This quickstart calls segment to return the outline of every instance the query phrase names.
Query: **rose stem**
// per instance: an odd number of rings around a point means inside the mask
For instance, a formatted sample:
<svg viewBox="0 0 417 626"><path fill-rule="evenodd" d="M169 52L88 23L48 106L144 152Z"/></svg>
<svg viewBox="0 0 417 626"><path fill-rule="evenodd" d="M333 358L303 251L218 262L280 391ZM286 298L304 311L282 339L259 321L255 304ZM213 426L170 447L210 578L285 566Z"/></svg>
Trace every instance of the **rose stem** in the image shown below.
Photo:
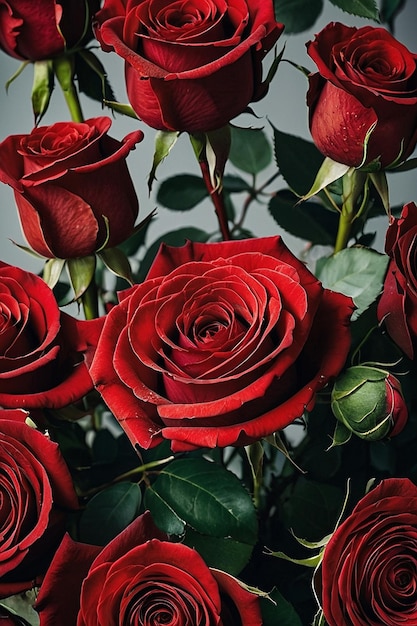
<svg viewBox="0 0 417 626"><path fill-rule="evenodd" d="M367 176L366 174L355 169L351 169L342 178L343 189L342 198L342 207L339 219L338 230L335 243L334 254L347 247L351 232L352 224L357 215L355 211L356 201L364 189L365 183Z"/></svg>
<svg viewBox="0 0 417 626"><path fill-rule="evenodd" d="M81 298L84 314L86 320L90 320L99 317L98 300L97 287L96 282L94 276L87 288L82 295Z"/></svg>
<svg viewBox="0 0 417 626"><path fill-rule="evenodd" d="M54 71L60 85L67 105L71 116L72 121L79 123L83 122L84 118L79 99L77 90L74 83L74 59L72 55L64 55L54 60Z"/></svg>
<svg viewBox="0 0 417 626"><path fill-rule="evenodd" d="M84 118L79 99L77 90L74 83L74 59L72 55L64 55L54 60L54 70L61 88L73 122L80 123L84 121ZM85 319L90 320L99 317L98 296L95 275L86 289L82 294L81 298Z"/></svg>
<svg viewBox="0 0 417 626"><path fill-rule="evenodd" d="M215 210L223 240L227 241L231 239L231 236L228 223L223 192L221 187L213 187L210 175L208 163L205 160L199 159L200 166L204 182L209 193L215 208Z"/></svg>

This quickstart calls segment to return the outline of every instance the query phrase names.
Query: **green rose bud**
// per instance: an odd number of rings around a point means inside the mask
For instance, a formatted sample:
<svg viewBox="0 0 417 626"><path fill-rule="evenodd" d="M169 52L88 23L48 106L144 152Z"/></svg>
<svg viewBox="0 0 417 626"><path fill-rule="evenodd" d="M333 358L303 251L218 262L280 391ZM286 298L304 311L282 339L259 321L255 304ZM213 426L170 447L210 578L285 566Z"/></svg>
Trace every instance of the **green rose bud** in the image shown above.
<svg viewBox="0 0 417 626"><path fill-rule="evenodd" d="M352 433L365 440L374 441L398 434L404 427L408 417L407 409L399 381L387 371L374 366L366 365L349 367L336 381L333 388L331 402L332 410L339 423L334 436L334 444L344 443L350 438Z"/></svg>

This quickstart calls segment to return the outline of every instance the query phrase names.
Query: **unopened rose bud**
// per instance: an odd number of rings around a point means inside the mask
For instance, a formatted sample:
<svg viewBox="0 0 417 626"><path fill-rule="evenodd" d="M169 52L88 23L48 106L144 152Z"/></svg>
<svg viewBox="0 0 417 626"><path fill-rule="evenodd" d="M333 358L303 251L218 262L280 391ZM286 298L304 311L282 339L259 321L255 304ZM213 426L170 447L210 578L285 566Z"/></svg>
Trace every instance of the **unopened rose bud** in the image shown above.
<svg viewBox="0 0 417 626"><path fill-rule="evenodd" d="M331 405L335 417L352 433L365 440L374 441L397 435L404 427L408 417L408 412L398 379L387 371L373 366L361 365L348 368L336 381L332 393Z"/></svg>

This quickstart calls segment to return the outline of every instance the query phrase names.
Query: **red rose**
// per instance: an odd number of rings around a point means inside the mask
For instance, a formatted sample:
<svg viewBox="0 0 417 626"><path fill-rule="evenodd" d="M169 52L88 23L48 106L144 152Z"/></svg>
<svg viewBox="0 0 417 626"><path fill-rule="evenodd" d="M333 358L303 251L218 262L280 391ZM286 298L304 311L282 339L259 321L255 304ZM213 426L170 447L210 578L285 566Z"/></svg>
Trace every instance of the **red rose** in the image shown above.
<svg viewBox="0 0 417 626"><path fill-rule="evenodd" d="M90 25L92 15L99 9L100 0L39 0L32 2L25 0L4 0L0 5L0 48L13 57L24 60L36 61L55 57L76 46L89 41L92 37L92 31Z"/></svg>
<svg viewBox="0 0 417 626"><path fill-rule="evenodd" d="M316 36L315 40L307 44L307 51L318 67L318 72L309 76L310 86L307 98L309 108L310 128L314 142L322 153L335 161L354 167L367 166L387 168L397 162L402 162L413 152L417 139L417 55L410 52L386 30L369 26L358 28L345 26L339 23L330 23Z"/></svg>
<svg viewBox="0 0 417 626"><path fill-rule="evenodd" d="M113 50L125 60L126 81L128 97L135 112L147 124L156 129L185 131L193 133L213 130L219 128L244 111L250 102L258 100L266 94L267 86L262 81L262 59L275 43L283 29L283 25L276 22L272 0L215 0L205 3L195 0L184 3L169 3L158 0L105 0L103 8L96 15L96 35L105 51Z"/></svg>
<svg viewBox="0 0 417 626"><path fill-rule="evenodd" d="M237 626L262 626L258 597L243 588L236 579L221 571L209 568L196 551L182 544L169 542L164 534L155 527L148 512L137 519L103 549L75 542L66 536L56 554L43 583L35 606L40 614L40 626L46 626L58 623L63 626L102 626L113 623L135 626L141 624L175 624Z"/></svg>
<svg viewBox="0 0 417 626"><path fill-rule="evenodd" d="M332 536L325 548L319 577L323 612L328 626L392 626L417 623L417 570L417 487L406 478L392 478L383 481L360 500L350 516L342 523Z"/></svg>
<svg viewBox="0 0 417 626"><path fill-rule="evenodd" d="M82 398L93 386L84 359L85 354L95 346L103 321L99 319L90 321L79 321L65 313L60 311L52 291L43 280L34 274L0 262L0 406L6 408L61 408Z"/></svg>
<svg viewBox="0 0 417 626"><path fill-rule="evenodd" d="M315 393L340 371L345 361L350 344L349 319L352 312L352 301L343 295L323 289L320 283L286 247L279 237L205 244L188 242L183 248L161 247L145 282L121 293L119 302L107 316L92 364L91 374L96 386L134 444L147 448L169 439L175 451L204 447L244 445L285 427L314 405Z"/></svg>
<svg viewBox="0 0 417 626"><path fill-rule="evenodd" d="M386 234L385 251L391 258L384 284L383 292L379 301L377 312L379 320L384 322L387 332L393 340L409 358L413 358L417 343L417 207L415 203L408 203L404 207L400 218L392 220Z"/></svg>
<svg viewBox="0 0 417 626"><path fill-rule="evenodd" d="M23 231L31 247L41 256L65 258L82 257L93 253L104 245L108 247L116 246L132 234L135 221L138 214L138 202L125 160L128 154L144 136L140 130L128 134L121 143L106 135L112 121L107 117L100 117L80 123L59 122L47 127L37 127L28 135L15 135L7 137L0 145L0 181L8 184L13 188Z"/></svg>
<svg viewBox="0 0 417 626"><path fill-rule="evenodd" d="M70 474L60 453L58 446L44 435L23 423L28 414L21 410L0 410L0 537L0 597L6 597L30 589L44 573L64 533L68 511L79 507Z"/></svg>

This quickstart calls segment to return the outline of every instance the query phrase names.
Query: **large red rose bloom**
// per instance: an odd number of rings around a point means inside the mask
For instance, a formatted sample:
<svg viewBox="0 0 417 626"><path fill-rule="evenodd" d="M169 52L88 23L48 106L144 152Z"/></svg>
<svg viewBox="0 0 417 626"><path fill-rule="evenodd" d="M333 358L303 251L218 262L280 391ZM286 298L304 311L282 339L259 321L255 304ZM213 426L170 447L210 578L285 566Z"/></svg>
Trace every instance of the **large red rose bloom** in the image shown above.
<svg viewBox="0 0 417 626"><path fill-rule="evenodd" d="M286 247L278 236L263 239L204 244L188 242L182 249L162 246L145 281L120 294L120 302L107 316L90 371L96 386L134 444L147 448L169 438L174 450L233 445L244 445L285 427L313 405L316 392L342 369L350 344L349 321L353 306L351 300L343 295L323 289L320 283Z"/></svg>

